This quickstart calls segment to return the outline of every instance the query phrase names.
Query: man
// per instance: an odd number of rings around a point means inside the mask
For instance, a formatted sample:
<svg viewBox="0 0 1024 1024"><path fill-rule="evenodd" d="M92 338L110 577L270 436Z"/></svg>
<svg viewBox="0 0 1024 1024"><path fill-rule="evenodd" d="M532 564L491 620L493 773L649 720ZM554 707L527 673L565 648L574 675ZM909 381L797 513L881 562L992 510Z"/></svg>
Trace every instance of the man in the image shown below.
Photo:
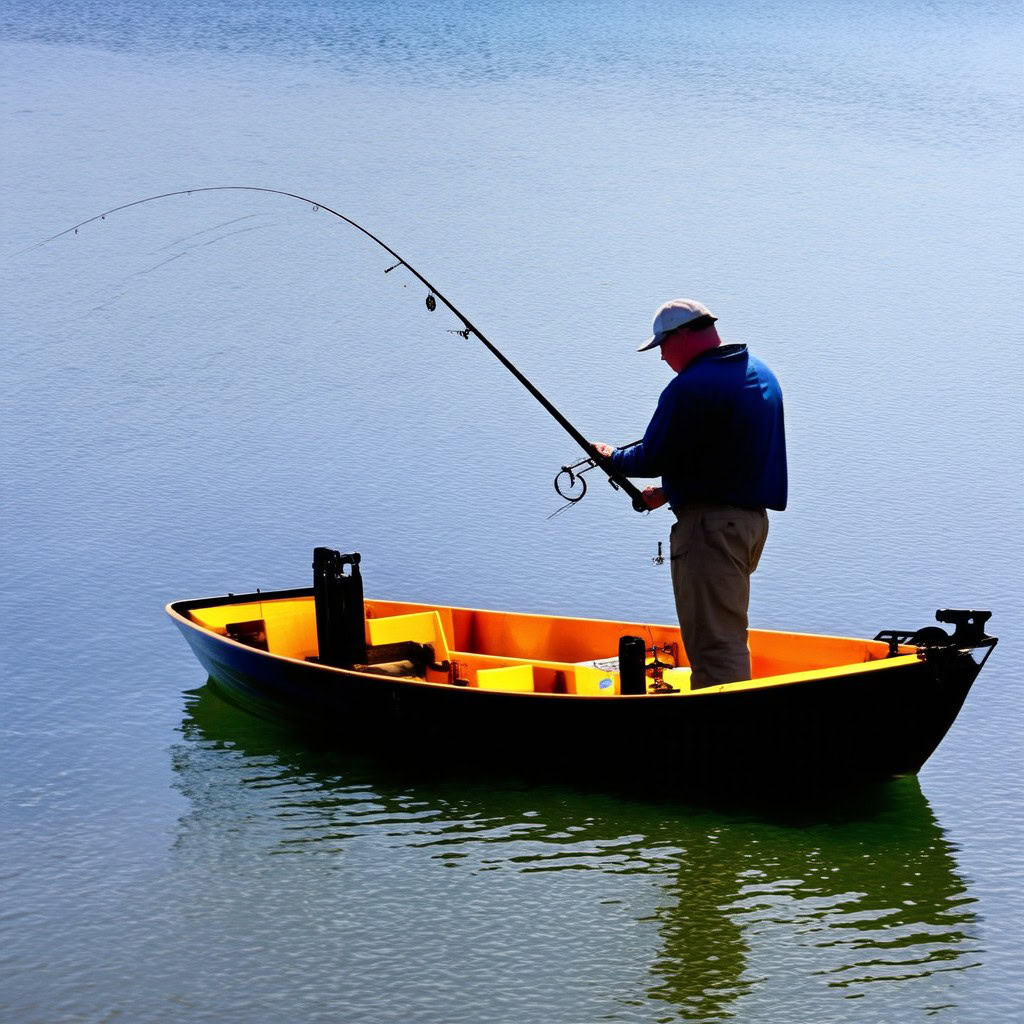
<svg viewBox="0 0 1024 1024"><path fill-rule="evenodd" d="M670 541L672 580L684 647L692 669L692 686L696 688L751 678L747 633L750 576L756 568L769 530L766 509L783 510L787 502L787 472L782 395L776 376L742 344L722 344L715 326L717 319L698 301L679 299L664 304L654 316L653 335L638 351L660 348L662 358L676 375L663 392L641 443L621 451L597 442L594 447L624 476L635 477L662 476L662 486L645 488L644 496L651 509L669 503L676 517Z"/></svg>

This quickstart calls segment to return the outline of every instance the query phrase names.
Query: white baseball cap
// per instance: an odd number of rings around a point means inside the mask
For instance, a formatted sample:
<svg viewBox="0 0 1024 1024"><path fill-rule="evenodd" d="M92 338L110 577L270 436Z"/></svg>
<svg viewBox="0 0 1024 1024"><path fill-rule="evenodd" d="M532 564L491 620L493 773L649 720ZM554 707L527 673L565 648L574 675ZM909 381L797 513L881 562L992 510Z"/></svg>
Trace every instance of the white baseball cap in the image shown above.
<svg viewBox="0 0 1024 1024"><path fill-rule="evenodd" d="M661 345L668 333L701 318L709 318L712 323L718 321L703 304L694 300L686 299L676 299L665 303L657 310L652 324L653 334L637 351L645 351Z"/></svg>

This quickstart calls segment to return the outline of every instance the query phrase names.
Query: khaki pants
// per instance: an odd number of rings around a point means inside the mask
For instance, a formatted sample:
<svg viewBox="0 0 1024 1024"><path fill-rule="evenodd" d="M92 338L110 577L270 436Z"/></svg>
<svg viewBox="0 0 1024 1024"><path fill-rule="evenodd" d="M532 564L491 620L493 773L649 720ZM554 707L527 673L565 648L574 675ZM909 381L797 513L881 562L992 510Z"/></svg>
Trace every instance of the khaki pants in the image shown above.
<svg viewBox="0 0 1024 1024"><path fill-rule="evenodd" d="M749 590L749 578L756 568L768 533L768 519L765 512L732 506L707 504L687 506L680 511L671 532L671 571L676 604L684 647L692 669L692 687L697 688L751 678L750 655L747 641Z"/></svg>

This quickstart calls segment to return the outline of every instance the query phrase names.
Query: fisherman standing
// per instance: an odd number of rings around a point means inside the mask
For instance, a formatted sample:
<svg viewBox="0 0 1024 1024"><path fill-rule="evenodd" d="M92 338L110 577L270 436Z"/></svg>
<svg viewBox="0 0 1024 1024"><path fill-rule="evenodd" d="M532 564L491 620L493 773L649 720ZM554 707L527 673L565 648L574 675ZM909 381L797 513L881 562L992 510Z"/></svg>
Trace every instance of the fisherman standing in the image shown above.
<svg viewBox="0 0 1024 1024"><path fill-rule="evenodd" d="M593 445L613 469L627 477L662 477L662 487L646 487L643 496L652 510L668 502L676 517L670 541L672 581L683 643L692 669L692 686L696 688L751 678L747 636L750 575L755 571L768 533L767 509L784 510L787 502L787 470L782 393L775 375L742 344L722 344L715 325L717 319L698 301L679 299L665 303L654 316L653 335L638 351L661 347L661 357L676 375L663 392L641 443L618 451L602 442Z"/></svg>

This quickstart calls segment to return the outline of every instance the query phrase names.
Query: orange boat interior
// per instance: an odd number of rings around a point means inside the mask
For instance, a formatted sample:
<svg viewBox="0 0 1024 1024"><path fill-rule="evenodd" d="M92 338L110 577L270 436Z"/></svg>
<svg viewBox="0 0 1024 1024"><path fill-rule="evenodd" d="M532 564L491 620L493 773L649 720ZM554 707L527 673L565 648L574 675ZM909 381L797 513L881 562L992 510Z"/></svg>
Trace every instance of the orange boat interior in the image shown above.
<svg viewBox="0 0 1024 1024"><path fill-rule="evenodd" d="M456 677L472 688L609 697L620 692L615 660L621 635L640 636L662 664L656 678L681 694L714 692L792 683L890 667L897 661L915 659L915 647L901 647L897 658L888 658L888 645L880 641L768 631L750 631L753 679L691 692L689 672L677 627L383 601L367 599L364 606L367 644L380 645L406 641L432 645L437 663L449 662ZM301 661L314 660L318 653L314 598L312 594L250 601L189 608L181 613L202 629L227 637L230 624L260 622L261 640L269 654ZM428 668L420 678L429 683L448 683L452 675Z"/></svg>

